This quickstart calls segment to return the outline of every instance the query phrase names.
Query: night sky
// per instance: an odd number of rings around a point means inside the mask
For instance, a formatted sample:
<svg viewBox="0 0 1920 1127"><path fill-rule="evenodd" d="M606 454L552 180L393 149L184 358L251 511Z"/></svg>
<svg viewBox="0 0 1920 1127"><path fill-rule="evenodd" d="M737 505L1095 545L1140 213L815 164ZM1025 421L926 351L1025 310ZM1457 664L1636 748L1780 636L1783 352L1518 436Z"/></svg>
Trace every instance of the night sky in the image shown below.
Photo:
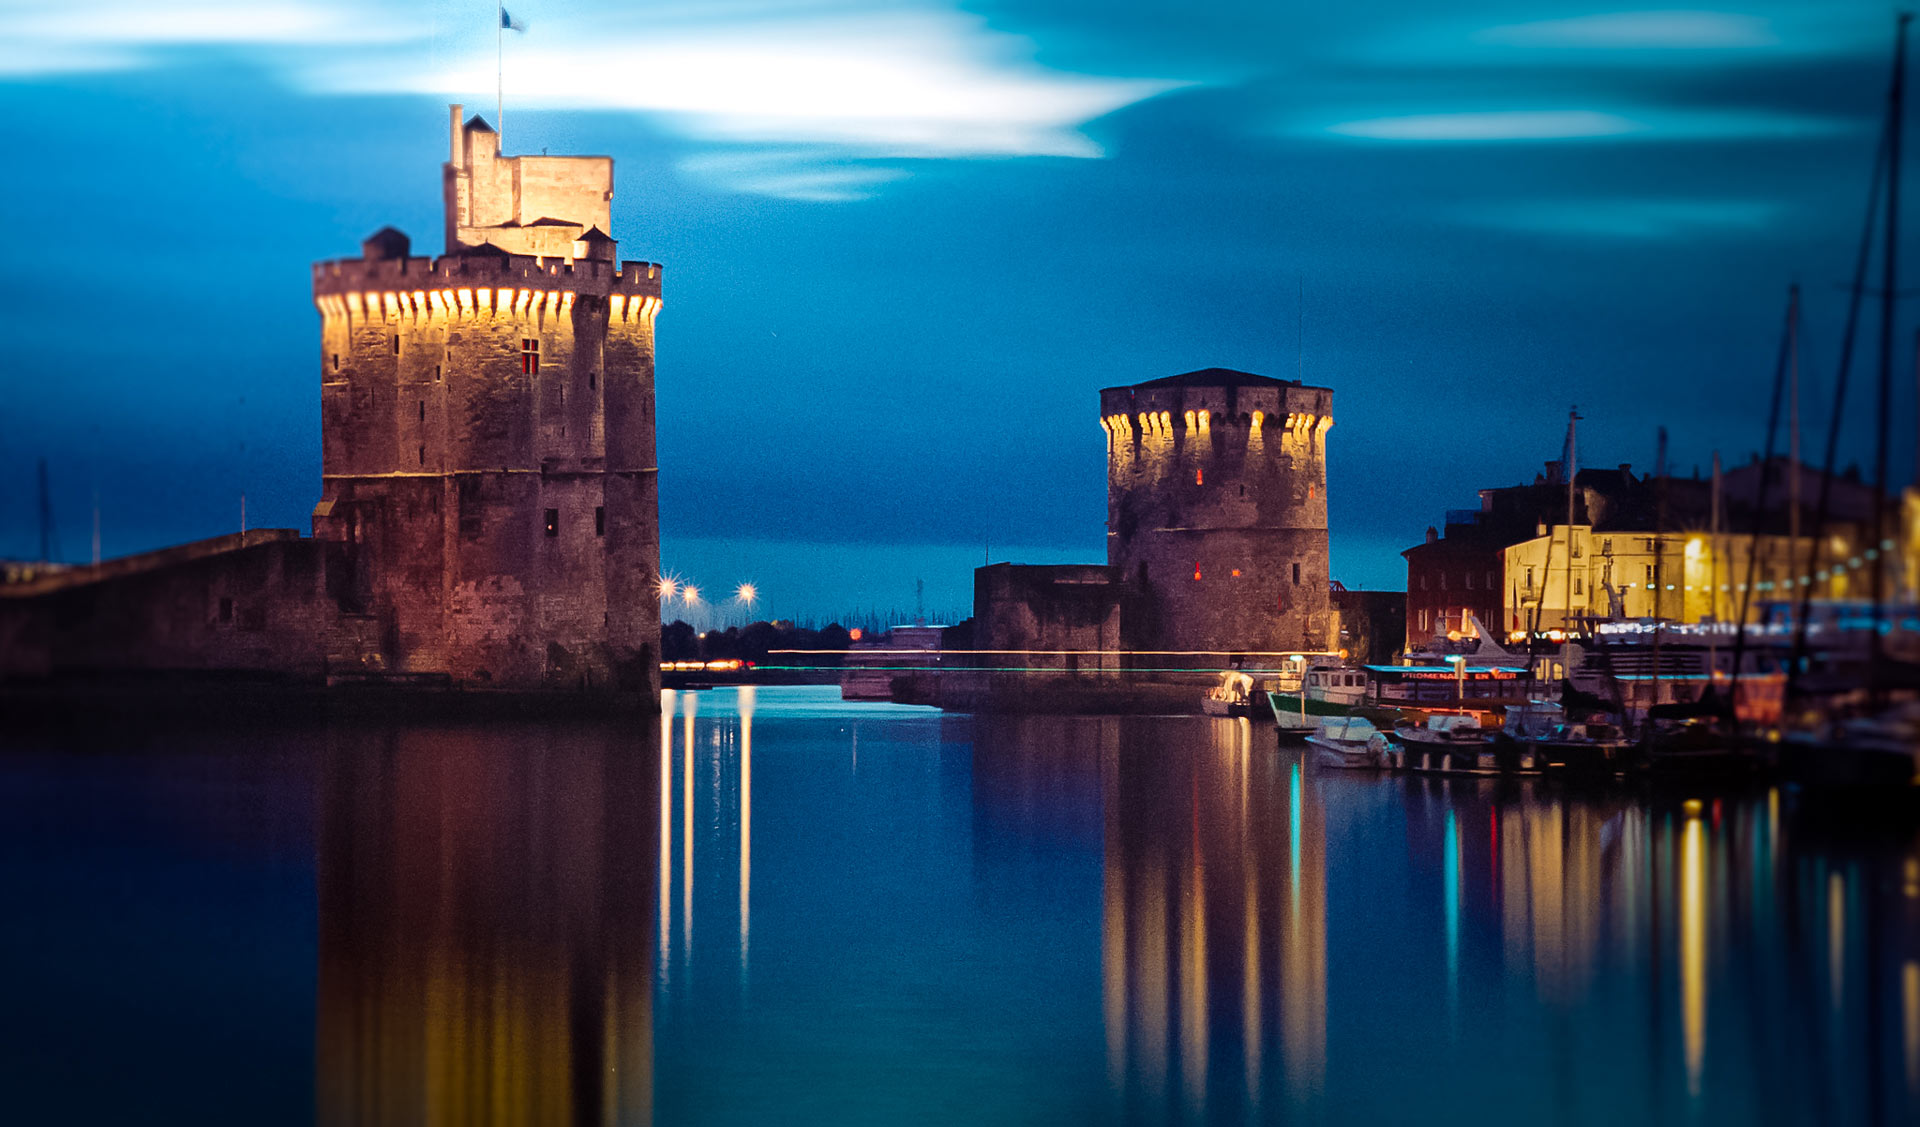
<svg viewBox="0 0 1920 1127"><path fill-rule="evenodd" d="M1581 3L1365 0L1336 4L1001 0L980 3L517 0L506 44L506 151L612 154L619 256L666 264L657 367L664 566L716 592L756 580L766 613L807 617L912 606L917 578L936 617L970 605L970 568L984 559L1102 561L1106 488L1097 389L1217 365L1332 386L1337 424L1329 433L1334 576L1352 586L1401 587L1401 550L1482 488L1527 480L1560 451L1568 406L1580 406L1582 465L1650 464L1661 424L1680 473L1759 450L1787 283L1807 287L1807 449L1827 419L1845 293L1886 86L1894 7L1880 0L1748 3L1713 11L1633 11ZM447 101L494 119L494 9L486 3L0 1L1 208L11 224L0 293L0 557L37 554L36 458L47 457L64 557L85 560L95 490L108 556L233 530L244 491L250 525L306 528L319 490L318 330L307 270L390 222L438 254ZM1914 458L1912 325L1899 330L1896 477L1905 482ZM1859 384L1844 458L1867 462L1870 412Z"/></svg>

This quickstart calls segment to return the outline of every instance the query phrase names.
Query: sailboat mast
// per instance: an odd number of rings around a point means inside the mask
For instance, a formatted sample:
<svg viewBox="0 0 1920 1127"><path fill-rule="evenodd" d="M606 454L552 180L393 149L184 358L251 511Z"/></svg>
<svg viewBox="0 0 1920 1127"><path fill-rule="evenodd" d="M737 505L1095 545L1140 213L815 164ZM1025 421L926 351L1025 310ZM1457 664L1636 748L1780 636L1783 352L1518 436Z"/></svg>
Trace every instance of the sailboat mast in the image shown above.
<svg viewBox="0 0 1920 1127"><path fill-rule="evenodd" d="M1894 306L1897 293L1898 230L1899 222L1901 157L1907 28L1912 15L1903 12L1898 16L1895 64L1889 93L1887 214L1884 230L1877 416L1874 523L1870 557L1872 564L1872 604L1869 643L1870 669L1877 669L1883 646L1880 631L1884 610L1885 557L1890 546L1886 533L1887 462L1891 406Z"/></svg>

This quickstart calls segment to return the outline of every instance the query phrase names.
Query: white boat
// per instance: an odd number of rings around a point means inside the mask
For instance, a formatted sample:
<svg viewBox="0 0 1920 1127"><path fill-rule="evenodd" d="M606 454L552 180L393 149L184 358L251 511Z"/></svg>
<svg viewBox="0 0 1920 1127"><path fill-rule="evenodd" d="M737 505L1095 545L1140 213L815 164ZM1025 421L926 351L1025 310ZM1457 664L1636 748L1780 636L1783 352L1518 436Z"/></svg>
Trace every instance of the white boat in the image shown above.
<svg viewBox="0 0 1920 1127"><path fill-rule="evenodd" d="M1383 734L1368 720L1362 717L1324 717L1314 733L1306 738L1306 742L1313 750L1313 763L1318 767L1357 769L1377 769L1387 764L1387 742Z"/></svg>
<svg viewBox="0 0 1920 1127"><path fill-rule="evenodd" d="M1247 717L1252 715L1252 700L1251 693L1254 687L1254 678L1237 670L1231 670L1224 673L1219 684L1209 689L1202 698L1202 710L1205 715L1225 717Z"/></svg>

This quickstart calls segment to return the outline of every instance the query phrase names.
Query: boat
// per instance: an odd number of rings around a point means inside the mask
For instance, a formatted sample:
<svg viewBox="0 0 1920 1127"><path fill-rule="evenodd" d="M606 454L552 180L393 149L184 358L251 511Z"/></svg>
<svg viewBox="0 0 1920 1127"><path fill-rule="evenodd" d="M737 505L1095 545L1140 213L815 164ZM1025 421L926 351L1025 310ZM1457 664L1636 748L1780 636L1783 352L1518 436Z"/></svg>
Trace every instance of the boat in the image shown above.
<svg viewBox="0 0 1920 1127"><path fill-rule="evenodd" d="M1423 724L1404 719L1394 725L1394 766L1410 770L1449 773L1498 773L1493 751L1495 730L1483 728L1475 714L1432 713Z"/></svg>
<svg viewBox="0 0 1920 1127"><path fill-rule="evenodd" d="M1224 717L1251 717L1253 710L1252 693L1255 683L1252 677L1238 670L1229 670L1224 673L1219 684L1207 690L1202 699L1202 711L1205 715Z"/></svg>
<svg viewBox="0 0 1920 1127"><path fill-rule="evenodd" d="M1637 745L1614 722L1598 720L1560 722L1543 736L1521 741L1521 745L1542 768L1576 772L1611 772L1625 767Z"/></svg>
<svg viewBox="0 0 1920 1127"><path fill-rule="evenodd" d="M1308 734L1317 729L1322 718L1344 716L1365 700L1367 693L1366 671L1335 663L1316 663L1302 673L1268 682L1265 691L1277 725L1283 734Z"/></svg>
<svg viewBox="0 0 1920 1127"><path fill-rule="evenodd" d="M1388 745L1384 735L1367 719L1360 717L1326 717L1306 741L1313 750L1314 766L1349 769L1378 769L1388 764Z"/></svg>

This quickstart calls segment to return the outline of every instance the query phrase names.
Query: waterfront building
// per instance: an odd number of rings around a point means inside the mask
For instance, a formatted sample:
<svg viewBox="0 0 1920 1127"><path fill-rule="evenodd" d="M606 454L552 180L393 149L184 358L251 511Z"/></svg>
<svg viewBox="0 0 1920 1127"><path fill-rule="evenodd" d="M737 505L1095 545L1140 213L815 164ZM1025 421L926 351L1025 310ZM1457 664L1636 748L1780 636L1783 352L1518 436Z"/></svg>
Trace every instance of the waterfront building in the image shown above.
<svg viewBox="0 0 1920 1127"><path fill-rule="evenodd" d="M1762 615L1761 606L1796 599L1804 585L1822 600L1865 596L1874 505L1872 489L1850 474L1831 478L1819 567L1807 568L1822 477L1803 466L1794 474L1783 458L1768 465L1757 458L1722 475L1717 492L1711 479L1635 475L1630 465L1577 471L1570 490L1560 461L1549 462L1531 484L1481 490L1479 509L1448 511L1443 532L1429 527L1425 542L1402 552L1408 563L1406 647L1416 649L1475 634L1474 623L1505 637L1533 628L1535 610L1541 631L1568 629L1583 615L1655 616L1688 623L1737 619L1749 581L1748 616ZM1756 525L1755 510L1764 493L1767 504Z"/></svg>

